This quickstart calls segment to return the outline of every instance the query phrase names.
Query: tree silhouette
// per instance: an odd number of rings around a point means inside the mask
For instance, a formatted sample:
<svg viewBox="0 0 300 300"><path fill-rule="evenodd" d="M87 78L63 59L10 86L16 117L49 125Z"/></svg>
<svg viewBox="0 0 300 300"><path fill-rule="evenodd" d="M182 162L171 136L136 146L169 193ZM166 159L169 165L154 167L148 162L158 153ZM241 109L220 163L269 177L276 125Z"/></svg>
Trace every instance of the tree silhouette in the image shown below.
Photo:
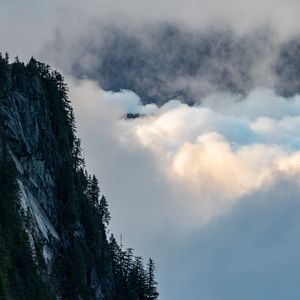
<svg viewBox="0 0 300 300"><path fill-rule="evenodd" d="M147 272L147 300L154 300L158 298L159 294L157 290L157 283L155 280L155 274L154 276L155 270L155 266L154 261L150 258L149 258L147 266L148 267Z"/></svg>

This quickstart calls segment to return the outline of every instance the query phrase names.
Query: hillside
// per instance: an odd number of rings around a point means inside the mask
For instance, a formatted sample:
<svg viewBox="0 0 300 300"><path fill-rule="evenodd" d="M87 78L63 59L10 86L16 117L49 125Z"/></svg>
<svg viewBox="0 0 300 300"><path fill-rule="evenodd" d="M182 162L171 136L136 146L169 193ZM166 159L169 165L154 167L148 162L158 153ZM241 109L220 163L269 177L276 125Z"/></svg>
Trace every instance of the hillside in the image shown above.
<svg viewBox="0 0 300 300"><path fill-rule="evenodd" d="M123 249L112 236L108 240L107 233L110 217L106 198L101 192L97 178L88 174L82 155L80 141L76 136L76 129L73 111L68 96L68 89L61 74L32 58L27 65L16 59L11 65L7 55L0 58L0 247L0 299L131 299L158 299L157 286L154 277L154 263L150 258L145 268L141 258L134 256L132 249Z"/></svg>

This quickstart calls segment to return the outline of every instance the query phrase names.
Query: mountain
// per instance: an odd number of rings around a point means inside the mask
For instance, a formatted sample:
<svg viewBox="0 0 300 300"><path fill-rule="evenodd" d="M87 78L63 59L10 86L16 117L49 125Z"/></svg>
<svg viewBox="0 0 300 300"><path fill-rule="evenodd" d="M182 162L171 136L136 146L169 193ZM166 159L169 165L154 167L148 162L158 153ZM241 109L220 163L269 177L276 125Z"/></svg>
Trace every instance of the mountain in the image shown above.
<svg viewBox="0 0 300 300"><path fill-rule="evenodd" d="M68 89L61 74L32 58L28 64L21 63L17 57L14 63L9 63L8 53L4 57L0 56L0 300L13 299L92 299L111 300L158 299L157 284L154 278L154 263L150 258L146 267L141 258L134 256L132 249L125 249L117 243L113 235L108 240L107 229L110 218L106 198L102 194L96 177L88 174L82 155L80 141L76 136L76 127L72 108L68 96Z"/></svg>

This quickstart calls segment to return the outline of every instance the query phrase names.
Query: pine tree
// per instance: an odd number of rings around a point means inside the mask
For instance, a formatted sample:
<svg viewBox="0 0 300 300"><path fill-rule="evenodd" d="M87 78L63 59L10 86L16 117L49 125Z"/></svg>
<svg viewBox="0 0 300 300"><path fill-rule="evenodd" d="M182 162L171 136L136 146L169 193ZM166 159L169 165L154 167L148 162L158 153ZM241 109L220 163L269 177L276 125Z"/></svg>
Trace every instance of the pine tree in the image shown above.
<svg viewBox="0 0 300 300"><path fill-rule="evenodd" d="M94 207L98 207L100 194L100 190L97 178L96 178L94 174L91 178L91 176L89 176L88 181L87 192L87 196L90 201L94 206Z"/></svg>
<svg viewBox="0 0 300 300"><path fill-rule="evenodd" d="M80 169L84 169L85 165L85 162L82 153L81 142L79 138L75 138L74 140L73 151L74 167L76 171L79 171Z"/></svg>
<svg viewBox="0 0 300 300"><path fill-rule="evenodd" d="M109 224L111 217L108 207L108 204L105 196L103 194L100 200L99 207L99 211L101 218L103 225L104 223L104 225L106 229Z"/></svg>
<svg viewBox="0 0 300 300"><path fill-rule="evenodd" d="M38 67L37 62L34 58L35 57L31 57L31 58L28 63L27 65L27 69L30 73L32 76L37 75L39 75L39 71Z"/></svg>
<svg viewBox="0 0 300 300"><path fill-rule="evenodd" d="M125 249L127 250L123 252L123 274L127 282L130 271L133 267L133 262L134 264L133 257L133 250L132 248Z"/></svg>
<svg viewBox="0 0 300 300"><path fill-rule="evenodd" d="M4 91L3 91L5 79L6 72L7 68L7 64L1 53L0 54L0 88L1 86L0 93L0 100L1 102L1 98L5 98L3 96L5 95Z"/></svg>
<svg viewBox="0 0 300 300"><path fill-rule="evenodd" d="M9 55L7 51L5 54L5 60L6 64L9 64Z"/></svg>
<svg viewBox="0 0 300 300"><path fill-rule="evenodd" d="M147 284L146 279L146 274L143 263L143 259L140 257L136 257L135 263L135 267L137 274L137 284L136 282L138 293L138 298L139 300L143 300L146 299Z"/></svg>
<svg viewBox="0 0 300 300"><path fill-rule="evenodd" d="M154 274L155 270L155 266L154 261L150 258L149 258L147 266L147 289L146 287L147 293L147 300L155 300L158 298L159 294L157 290L157 283L155 280L155 276Z"/></svg>

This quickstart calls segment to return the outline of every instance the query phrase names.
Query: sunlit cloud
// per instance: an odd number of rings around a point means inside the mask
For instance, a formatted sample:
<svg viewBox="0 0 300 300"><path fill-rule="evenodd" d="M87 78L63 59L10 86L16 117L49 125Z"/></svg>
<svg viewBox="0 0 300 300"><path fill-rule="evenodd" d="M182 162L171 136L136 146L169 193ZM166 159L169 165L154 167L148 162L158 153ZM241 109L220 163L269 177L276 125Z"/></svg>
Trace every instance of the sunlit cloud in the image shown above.
<svg viewBox="0 0 300 300"><path fill-rule="evenodd" d="M292 214L290 207L298 206L297 198L300 188L300 145L299 141L300 125L300 97L283 98L268 90L255 90L247 96L224 94L216 94L204 99L201 104L191 107L173 99L161 107L157 107L141 118L127 120L123 115L132 111L141 113L144 109L138 96L128 90L117 93L103 91L96 83L88 80L78 81L68 78L73 103L78 123L79 134L82 139L88 168L99 177L102 189L107 196L113 216L111 227L114 232L124 234L127 242L143 255L158 257L161 269L160 278L166 284L179 280L174 274L170 275L169 270L180 255L182 246L186 253L192 252L193 264L201 265L197 270L185 269L185 264L191 264L191 259L181 259L177 271L190 280L203 276L202 280L208 284L207 289L202 287L196 294L205 291L213 293L209 286L213 280L205 274L222 277L225 272L214 274L215 259L220 256L220 245L224 236L229 235L231 245L223 251L234 251L243 258L234 260L242 274L249 266L236 246L239 238L246 241L254 253L264 237L268 226L275 222L277 232L286 232L279 226L284 213ZM291 238L282 251L289 253L296 244L291 227ZM251 274L256 278L261 272L260 266L255 263L256 255L249 255L255 268ZM263 253L261 265L264 269L270 260L267 253ZM260 240L244 236L243 226ZM282 256L278 242L272 250L278 256ZM235 274L233 269L229 279L221 279L231 285ZM244 215L247 222L246 226L239 217ZM177 249L171 256L166 249ZM166 287L166 294L172 294L172 289ZM251 229L255 218L257 229ZM225 254L223 264L229 260ZM231 220L238 224L235 228ZM213 258L210 251L214 251ZM286 264L291 265L289 259ZM270 280L270 285L275 279Z"/></svg>
<svg viewBox="0 0 300 300"><path fill-rule="evenodd" d="M99 141L94 143L96 147L99 142L99 156L107 155L101 153L101 140L105 134L106 147L117 149L115 155L119 156L117 161L112 160L104 161L104 168L109 168L116 172L130 163L126 160L133 155L137 157L136 163L141 166L151 165L154 178L149 178L145 169L132 167L129 171L127 181L131 176L143 178L145 186L139 186L140 193L136 201L142 201L149 185L156 185L157 176L164 185L157 188L157 199L163 199L160 205L172 205L175 212L183 209L182 220L186 227L185 217L189 217L192 226L204 224L221 214L228 212L240 199L257 191L272 183L279 176L291 176L298 177L300 173L300 145L298 136L300 132L300 96L289 99L277 96L270 90L256 90L245 97L224 94L213 95L198 105L191 107L176 100L172 100L160 108L156 106L143 106L138 96L129 90L116 93L103 91L90 81L84 81L76 84L72 89L77 93L73 95L78 114L84 114L84 124L101 123L99 115L105 114L105 132L95 126L94 134L99 134ZM145 113L143 117L132 120L123 119L123 115L130 112ZM87 103L79 103L79 94L89 95ZM136 189L135 182L131 181L132 186L127 186L128 190ZM110 191L118 190L118 182L115 186L110 186ZM131 193L121 195L126 199ZM184 193L184 202L179 200ZM148 153L143 158L140 153ZM86 133L82 136L91 135Z"/></svg>

